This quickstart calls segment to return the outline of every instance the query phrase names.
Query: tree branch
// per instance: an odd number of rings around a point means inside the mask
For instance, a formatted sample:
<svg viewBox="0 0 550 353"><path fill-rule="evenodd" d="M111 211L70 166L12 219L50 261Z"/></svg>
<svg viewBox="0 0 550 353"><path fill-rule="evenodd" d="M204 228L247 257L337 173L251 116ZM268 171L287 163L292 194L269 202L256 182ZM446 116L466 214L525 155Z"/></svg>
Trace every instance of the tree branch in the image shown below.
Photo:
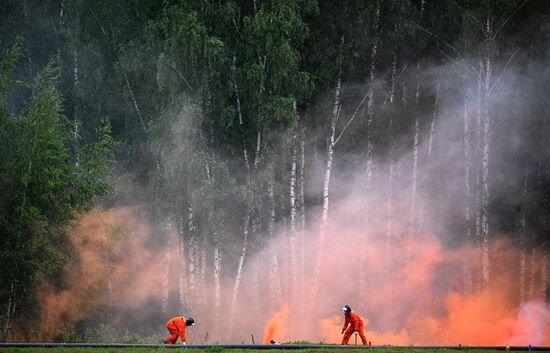
<svg viewBox="0 0 550 353"><path fill-rule="evenodd" d="M353 114L348 121L341 131L339 135L334 142L333 146L334 145L335 146L342 136L350 124L352 123L356 116L361 106L362 106L369 94L368 91L364 96L361 101L357 106Z"/></svg>

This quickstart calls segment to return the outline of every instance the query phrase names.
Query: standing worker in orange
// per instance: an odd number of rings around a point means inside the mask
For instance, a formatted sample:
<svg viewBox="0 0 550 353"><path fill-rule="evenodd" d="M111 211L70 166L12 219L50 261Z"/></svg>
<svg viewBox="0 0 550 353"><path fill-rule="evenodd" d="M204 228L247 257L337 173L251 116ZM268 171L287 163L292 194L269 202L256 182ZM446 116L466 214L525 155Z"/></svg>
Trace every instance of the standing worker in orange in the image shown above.
<svg viewBox="0 0 550 353"><path fill-rule="evenodd" d="M345 319L341 334L344 334L341 345L345 345L349 343L348 342L353 332L358 332L361 338L363 345L367 345L367 341L364 332L364 324L362 318L356 313L354 313L349 305L344 305L343 310Z"/></svg>
<svg viewBox="0 0 550 353"><path fill-rule="evenodd" d="M186 337L185 332L187 326L194 326L195 322L193 318L187 318L180 316L171 318L166 324L166 327L171 335L164 340L164 343L175 344L179 337L181 336L182 344L186 345Z"/></svg>

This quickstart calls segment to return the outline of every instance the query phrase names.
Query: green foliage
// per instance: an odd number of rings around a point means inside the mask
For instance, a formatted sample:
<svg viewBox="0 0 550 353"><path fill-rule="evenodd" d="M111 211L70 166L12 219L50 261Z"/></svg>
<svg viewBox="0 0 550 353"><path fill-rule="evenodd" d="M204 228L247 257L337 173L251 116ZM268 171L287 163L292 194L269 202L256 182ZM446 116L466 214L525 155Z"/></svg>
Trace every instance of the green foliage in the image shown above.
<svg viewBox="0 0 550 353"><path fill-rule="evenodd" d="M82 148L82 163L78 164L72 151L76 141L74 126L63 114L63 99L56 87L60 74L60 67L50 62L37 76L30 86L32 93L26 105L19 115L8 114L5 103L14 86L13 73L17 59L21 56L20 41L1 59L2 95L2 108L0 112L0 226L0 266L3 270L0 275L0 303L6 303L8 293L13 293L17 305L27 301L34 296L38 277L42 274L47 276L57 272L65 258L66 242L64 238L64 227L73 216L75 211L88 207L92 198L109 190L102 180L108 169L112 143L108 124L98 129L98 141ZM25 309L32 311L32 306Z"/></svg>
<svg viewBox="0 0 550 353"><path fill-rule="evenodd" d="M15 69L17 64L23 55L22 50L23 39L19 38L15 45L8 49L4 50L2 54L2 58L0 61L0 94L5 94L8 90L12 88L15 83L14 74Z"/></svg>

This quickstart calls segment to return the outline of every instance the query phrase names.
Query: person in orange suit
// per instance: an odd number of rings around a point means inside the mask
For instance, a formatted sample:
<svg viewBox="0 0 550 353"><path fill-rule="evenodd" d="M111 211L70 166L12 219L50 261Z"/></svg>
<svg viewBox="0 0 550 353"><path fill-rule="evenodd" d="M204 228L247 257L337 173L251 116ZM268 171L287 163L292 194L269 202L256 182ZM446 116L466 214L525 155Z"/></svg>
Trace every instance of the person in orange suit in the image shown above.
<svg viewBox="0 0 550 353"><path fill-rule="evenodd" d="M353 332L358 332L361 338L363 345L367 345L367 342L364 331L364 324L362 318L356 313L354 313L349 305L344 305L343 310L345 319L341 334L344 334L341 345L345 345L349 343L348 342Z"/></svg>
<svg viewBox="0 0 550 353"><path fill-rule="evenodd" d="M195 322L193 318L187 318L180 316L174 317L167 321L166 326L171 335L164 340L164 344L175 344L180 336L181 338L182 344L186 345L186 336L185 334L187 326L194 326Z"/></svg>

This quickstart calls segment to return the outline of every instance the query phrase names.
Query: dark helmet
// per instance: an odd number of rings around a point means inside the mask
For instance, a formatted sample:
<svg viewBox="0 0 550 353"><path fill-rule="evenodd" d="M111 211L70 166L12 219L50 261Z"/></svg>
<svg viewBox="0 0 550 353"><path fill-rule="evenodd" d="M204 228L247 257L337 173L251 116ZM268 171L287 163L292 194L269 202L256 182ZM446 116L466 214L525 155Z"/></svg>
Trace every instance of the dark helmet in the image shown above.
<svg viewBox="0 0 550 353"><path fill-rule="evenodd" d="M350 306L346 304L343 308L342 310L346 313L351 313L351 311L352 311Z"/></svg>
<svg viewBox="0 0 550 353"><path fill-rule="evenodd" d="M185 322L186 322L186 326L192 326L196 323L195 322L193 318L187 318Z"/></svg>

